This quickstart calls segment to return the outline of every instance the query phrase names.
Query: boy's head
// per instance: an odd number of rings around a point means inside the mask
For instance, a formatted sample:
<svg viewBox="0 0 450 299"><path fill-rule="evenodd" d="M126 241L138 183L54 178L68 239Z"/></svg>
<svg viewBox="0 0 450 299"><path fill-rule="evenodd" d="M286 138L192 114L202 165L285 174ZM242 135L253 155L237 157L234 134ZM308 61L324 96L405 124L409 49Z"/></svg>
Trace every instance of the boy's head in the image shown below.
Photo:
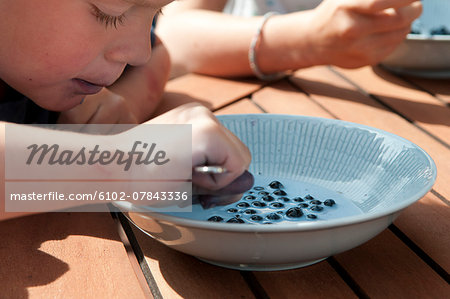
<svg viewBox="0 0 450 299"><path fill-rule="evenodd" d="M104 86L110 85L119 78L127 64L134 65L144 64L151 56L150 33L152 20L157 11L172 0L47 0L43 1L29 0L1 0L0 7L0 79L44 108L57 111L67 110L79 104L86 95L96 93Z"/></svg>

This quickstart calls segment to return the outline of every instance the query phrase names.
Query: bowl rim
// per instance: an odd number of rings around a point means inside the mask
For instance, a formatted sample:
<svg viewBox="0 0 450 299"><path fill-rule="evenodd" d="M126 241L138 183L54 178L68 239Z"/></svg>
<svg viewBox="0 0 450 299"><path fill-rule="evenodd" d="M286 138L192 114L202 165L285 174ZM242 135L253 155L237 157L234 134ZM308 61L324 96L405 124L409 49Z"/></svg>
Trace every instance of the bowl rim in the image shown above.
<svg viewBox="0 0 450 299"><path fill-rule="evenodd" d="M444 42L449 42L450 40L450 35L439 35L421 34L409 33L406 38L406 40L415 41L425 41Z"/></svg>
<svg viewBox="0 0 450 299"><path fill-rule="evenodd" d="M393 205L381 211L367 213L335 219L323 221L307 221L288 223L282 223L271 225L258 225L245 223L241 224L229 223L219 223L178 217L148 210L130 211L131 212L136 212L166 223L207 230L234 232L247 232L262 233L304 231L313 231L346 226L367 222L394 214L402 210L420 199L430 191L436 180L437 174L437 169L435 163L429 154L419 146L412 142L395 134L376 128L365 125L347 121L310 116L282 114L255 113L257 114L226 114L217 116L218 120L225 119L241 118L248 119L252 117L268 119L304 119L308 121L318 121L333 124L339 124L340 126L358 128L363 129L389 137L411 147L418 149L428 161L432 176L428 183L414 196L409 199ZM118 206L127 207L127 202L117 202Z"/></svg>

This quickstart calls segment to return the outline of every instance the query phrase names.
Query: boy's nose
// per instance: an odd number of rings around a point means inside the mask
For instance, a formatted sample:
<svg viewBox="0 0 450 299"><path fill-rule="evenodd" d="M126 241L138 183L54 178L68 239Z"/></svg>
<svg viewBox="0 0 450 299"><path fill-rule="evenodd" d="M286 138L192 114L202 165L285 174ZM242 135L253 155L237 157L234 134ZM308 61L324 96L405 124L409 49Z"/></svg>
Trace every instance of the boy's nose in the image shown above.
<svg viewBox="0 0 450 299"><path fill-rule="evenodd" d="M138 31L132 33L128 32L124 33L118 40L105 54L107 60L117 62L128 64L133 66L137 66L145 64L150 58L151 54L151 28L149 25L148 28L143 28Z"/></svg>

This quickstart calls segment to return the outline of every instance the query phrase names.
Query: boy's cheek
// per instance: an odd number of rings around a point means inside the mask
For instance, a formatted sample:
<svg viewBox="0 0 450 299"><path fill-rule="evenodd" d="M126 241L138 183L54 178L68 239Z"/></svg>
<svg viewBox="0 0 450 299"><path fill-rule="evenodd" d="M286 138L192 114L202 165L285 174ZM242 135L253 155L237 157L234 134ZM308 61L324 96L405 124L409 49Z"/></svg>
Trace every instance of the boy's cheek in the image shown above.
<svg viewBox="0 0 450 299"><path fill-rule="evenodd" d="M54 44L43 48L39 51L35 51L33 59L29 64L34 65L34 69L33 73L39 76L45 75L46 79L60 79L58 80L70 79L82 72L86 68L95 60L97 55L88 51L80 51L76 48L70 47L63 45Z"/></svg>
<svg viewBox="0 0 450 299"><path fill-rule="evenodd" d="M88 26L78 27L73 24L61 26L61 29L47 30L52 24L46 24L32 34L22 37L21 48L28 53L22 53L33 59L31 65L35 65L37 69L57 75L62 75L65 73L77 73L81 71L101 55L104 48L102 38L97 34L93 34L97 31L95 26Z"/></svg>

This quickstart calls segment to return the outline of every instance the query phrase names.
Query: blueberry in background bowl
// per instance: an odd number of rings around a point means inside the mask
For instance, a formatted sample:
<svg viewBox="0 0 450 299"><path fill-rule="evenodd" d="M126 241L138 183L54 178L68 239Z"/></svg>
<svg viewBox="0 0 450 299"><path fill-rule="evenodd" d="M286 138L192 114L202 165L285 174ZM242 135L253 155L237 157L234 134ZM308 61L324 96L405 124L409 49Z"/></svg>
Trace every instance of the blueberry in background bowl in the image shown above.
<svg viewBox="0 0 450 299"><path fill-rule="evenodd" d="M255 186L238 203L206 210L195 204L191 213L164 213L147 210L126 214L135 225L151 237L172 248L216 265L241 270L280 270L306 266L320 261L328 257L353 248L371 239L390 225L402 210L421 198L431 189L436 177L436 167L429 155L416 145L402 138L378 129L342 121L310 117L264 114L250 115L219 115L219 120L248 146L252 154L252 163L249 170L255 177ZM264 196L271 196L274 200L264 201ZM263 191L271 194L257 194ZM280 185L271 183L278 181Z"/></svg>

